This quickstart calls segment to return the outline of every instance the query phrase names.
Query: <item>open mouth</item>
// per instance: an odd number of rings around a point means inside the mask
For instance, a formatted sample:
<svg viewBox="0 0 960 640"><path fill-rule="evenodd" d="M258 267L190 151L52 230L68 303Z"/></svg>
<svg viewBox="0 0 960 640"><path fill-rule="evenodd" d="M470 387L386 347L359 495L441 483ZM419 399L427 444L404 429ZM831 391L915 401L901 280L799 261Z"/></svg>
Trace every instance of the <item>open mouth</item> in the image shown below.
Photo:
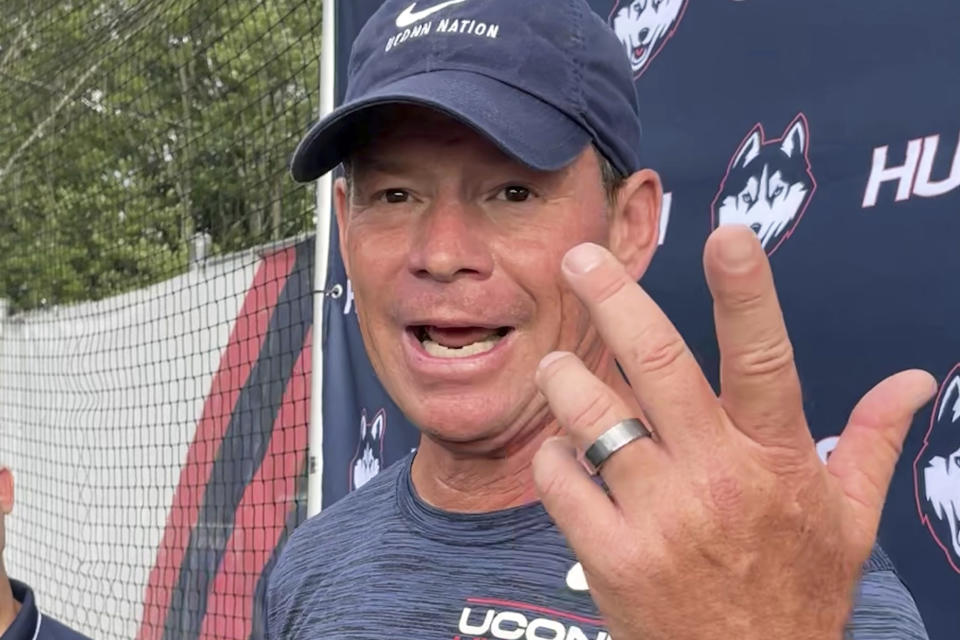
<svg viewBox="0 0 960 640"><path fill-rule="evenodd" d="M633 54L634 60L638 61L642 59L646 51L646 46L642 45L639 45L633 48Z"/></svg>
<svg viewBox="0 0 960 640"><path fill-rule="evenodd" d="M431 325L415 325L408 328L428 355L439 358L464 358L481 354L490 351L505 337L514 329L506 326L494 328L474 326L454 327L439 327Z"/></svg>

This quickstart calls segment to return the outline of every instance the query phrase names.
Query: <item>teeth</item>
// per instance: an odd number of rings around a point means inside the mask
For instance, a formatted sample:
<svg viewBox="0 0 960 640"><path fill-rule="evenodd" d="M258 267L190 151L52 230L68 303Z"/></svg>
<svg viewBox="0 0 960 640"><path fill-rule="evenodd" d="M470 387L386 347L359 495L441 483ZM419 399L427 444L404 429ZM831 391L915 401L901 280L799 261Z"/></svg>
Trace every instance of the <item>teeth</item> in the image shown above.
<svg viewBox="0 0 960 640"><path fill-rule="evenodd" d="M453 348L442 345L427 338L421 342L426 352L431 356L443 358L461 358L483 353L492 349L502 337L495 334L487 338L464 346L460 348Z"/></svg>

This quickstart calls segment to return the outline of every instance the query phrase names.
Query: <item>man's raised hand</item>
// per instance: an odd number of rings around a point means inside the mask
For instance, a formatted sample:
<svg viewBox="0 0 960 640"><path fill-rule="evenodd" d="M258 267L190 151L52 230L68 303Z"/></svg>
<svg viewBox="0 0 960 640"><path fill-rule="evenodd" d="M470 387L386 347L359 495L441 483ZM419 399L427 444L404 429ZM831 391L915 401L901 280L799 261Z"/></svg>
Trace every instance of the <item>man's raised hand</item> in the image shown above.
<svg viewBox="0 0 960 640"><path fill-rule="evenodd" d="M721 361L721 395L717 397L679 334L661 310L606 250L591 244L574 247L564 259L563 272L629 379L634 398L621 398L570 354L552 353L542 360L536 380L569 437L545 442L534 462L535 479L544 503L583 564L592 595L614 638L652 640L735 638L839 639L851 610L858 574L872 547L890 479L912 416L936 392L935 380L924 371L904 371L881 382L858 402L827 465L819 460L802 410L800 385L767 258L754 234L745 227L720 227L709 237L703 257L712 296ZM617 421L641 416L656 436L637 440L612 455L601 470L609 494L592 481L576 457Z"/></svg>

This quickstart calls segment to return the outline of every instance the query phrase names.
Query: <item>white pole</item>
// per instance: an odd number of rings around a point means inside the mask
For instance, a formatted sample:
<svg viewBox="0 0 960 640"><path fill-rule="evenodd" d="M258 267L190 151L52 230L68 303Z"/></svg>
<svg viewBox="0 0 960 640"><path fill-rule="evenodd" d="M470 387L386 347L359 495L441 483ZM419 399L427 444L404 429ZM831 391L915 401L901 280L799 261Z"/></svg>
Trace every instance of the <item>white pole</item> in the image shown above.
<svg viewBox="0 0 960 640"><path fill-rule="evenodd" d="M307 516L313 516L321 510L322 500L323 452L323 319L329 250L332 197L332 171L318 179L316 191L315 276L313 291L312 370L310 408L308 474L308 493ZM322 119L334 109L335 94L336 49L335 34L336 17L335 10L336 0L323 0L320 68L319 115Z"/></svg>

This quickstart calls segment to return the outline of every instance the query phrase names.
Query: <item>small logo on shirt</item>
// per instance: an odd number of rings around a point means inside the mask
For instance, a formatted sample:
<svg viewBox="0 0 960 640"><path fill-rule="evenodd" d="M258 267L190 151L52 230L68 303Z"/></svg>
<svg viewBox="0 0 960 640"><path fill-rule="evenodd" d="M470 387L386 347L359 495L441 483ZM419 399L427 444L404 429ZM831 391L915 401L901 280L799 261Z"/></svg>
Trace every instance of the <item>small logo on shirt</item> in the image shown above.
<svg viewBox="0 0 960 640"><path fill-rule="evenodd" d="M454 640L507 640L561 638L568 640L612 640L601 619L593 616L587 616L528 603L488 598L468 598L461 611Z"/></svg>
<svg viewBox="0 0 960 640"><path fill-rule="evenodd" d="M587 583L584 570L581 563L579 561L571 567L566 576L566 584L570 590L578 592L585 592L589 591L589 587Z"/></svg>

